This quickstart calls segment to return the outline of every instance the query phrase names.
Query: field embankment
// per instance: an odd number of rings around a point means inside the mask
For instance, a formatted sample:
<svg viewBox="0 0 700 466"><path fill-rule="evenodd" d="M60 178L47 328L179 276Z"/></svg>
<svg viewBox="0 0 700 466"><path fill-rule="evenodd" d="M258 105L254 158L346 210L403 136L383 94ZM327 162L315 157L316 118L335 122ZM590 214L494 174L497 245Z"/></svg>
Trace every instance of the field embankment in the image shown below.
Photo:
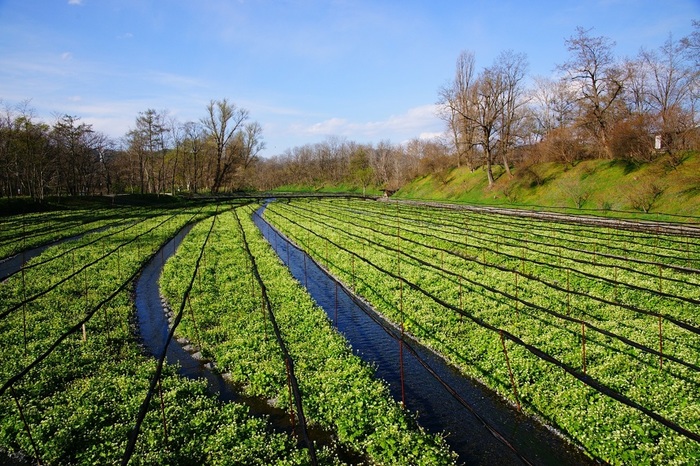
<svg viewBox="0 0 700 466"><path fill-rule="evenodd" d="M492 187L488 187L485 171L481 168L472 171L465 167L455 168L415 179L396 193L396 197L408 199L425 199L474 204L507 206L529 208L534 207L561 208L585 211L597 211L601 214L624 211L638 217L656 219L666 214L677 216L700 216L700 154L695 153L679 157L664 156L653 162L640 164L617 160L589 160L580 162L573 166L554 162L537 164L516 168L511 178L499 167L494 173L498 178Z"/></svg>

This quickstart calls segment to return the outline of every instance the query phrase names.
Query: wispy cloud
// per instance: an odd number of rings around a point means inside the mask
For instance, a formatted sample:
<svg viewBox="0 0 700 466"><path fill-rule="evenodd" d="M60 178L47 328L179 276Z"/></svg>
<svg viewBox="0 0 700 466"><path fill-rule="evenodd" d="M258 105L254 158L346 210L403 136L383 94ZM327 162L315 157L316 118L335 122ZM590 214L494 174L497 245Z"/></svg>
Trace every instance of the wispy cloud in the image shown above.
<svg viewBox="0 0 700 466"><path fill-rule="evenodd" d="M332 135L362 137L370 139L377 138L382 138L393 135L403 138L408 137L432 137L438 134L442 123L436 116L436 106L431 104L412 108L401 114L392 115L385 119L365 122L355 122L342 118L335 117L297 129L309 135Z"/></svg>
<svg viewBox="0 0 700 466"><path fill-rule="evenodd" d="M68 0L68 4L71 5L81 5L83 4L83 0Z"/></svg>
<svg viewBox="0 0 700 466"><path fill-rule="evenodd" d="M154 71L147 73L144 77L144 79L161 86L174 89L186 89L191 90L195 88L202 88L206 86L206 84L203 80L189 76L171 73Z"/></svg>

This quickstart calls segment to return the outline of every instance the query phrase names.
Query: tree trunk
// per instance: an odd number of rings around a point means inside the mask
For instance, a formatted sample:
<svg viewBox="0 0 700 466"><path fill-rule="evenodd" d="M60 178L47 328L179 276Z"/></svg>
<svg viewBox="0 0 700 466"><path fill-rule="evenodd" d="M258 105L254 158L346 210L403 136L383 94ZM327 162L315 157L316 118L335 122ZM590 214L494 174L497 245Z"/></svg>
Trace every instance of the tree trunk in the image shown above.
<svg viewBox="0 0 700 466"><path fill-rule="evenodd" d="M503 165L506 172L509 177L511 177L513 176L510 170L509 166L509 162L507 156L508 155L504 152L502 155Z"/></svg>
<svg viewBox="0 0 700 466"><path fill-rule="evenodd" d="M492 170L492 164L491 157L490 155L486 157L487 166L487 170L488 184L489 188L493 186L494 182L494 178Z"/></svg>

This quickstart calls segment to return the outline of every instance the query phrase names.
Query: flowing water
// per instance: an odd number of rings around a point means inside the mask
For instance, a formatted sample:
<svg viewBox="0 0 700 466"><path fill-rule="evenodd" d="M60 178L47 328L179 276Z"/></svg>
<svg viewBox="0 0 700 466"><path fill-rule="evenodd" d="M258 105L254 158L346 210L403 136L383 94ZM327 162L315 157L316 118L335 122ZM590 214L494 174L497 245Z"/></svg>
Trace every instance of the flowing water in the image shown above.
<svg viewBox="0 0 700 466"><path fill-rule="evenodd" d="M440 357L412 340L403 345L403 395L399 362L400 347L397 330L326 272L300 249L293 245L260 217L265 208L261 208L253 220L297 280L306 287L313 298L326 312L337 329L347 338L356 354L376 368L376 375L387 382L395 399L405 399L406 408L416 414L419 424L429 431L444 434L449 445L459 456L459 463L472 465L549 464L593 464L591 460L544 426L521 414L486 388L464 377ZM147 351L157 358L162 354L169 330L167 317L161 299L158 282L165 261L172 256L192 226L182 230L159 251L145 267L135 286L135 303L139 334ZM171 364L178 364L180 375L193 379L205 378L210 392L223 401L234 400L248 405L252 413L267 416L275 430L290 432L291 428L287 412L271 406L264 400L246 397L207 364L186 351L183 344L173 340L166 350L166 361ZM16 272L26 260L43 252L48 246L28 251L2 263L0 277ZM310 433L311 437L322 443L329 441L332 434L318 431ZM498 431L512 447L497 439L485 425L484 421ZM359 458L344 455L340 458L350 462ZM10 461L8 457L0 453L0 459ZM467 403L476 415L464 407Z"/></svg>
<svg viewBox="0 0 700 466"><path fill-rule="evenodd" d="M159 287L159 280L164 264L175 252L180 244L192 227L191 225L182 230L161 249L144 268L136 283L135 290L135 304L139 335L146 350L155 357L160 357L165 347L169 331L169 323L161 298ZM270 406L265 400L243 396L239 388L224 379L222 375L212 370L206 362L199 359L185 349L186 345L173 339L166 350L166 362L179 365L178 374L191 379L206 379L210 393L215 394L222 401L236 401L248 405L252 413L269 416L271 424L278 430L289 431L291 427L288 415L284 410Z"/></svg>
<svg viewBox="0 0 700 466"><path fill-rule="evenodd" d="M419 424L429 431L446 434L446 441L459 456L460 463L486 465L533 464L541 465L592 464L591 460L548 428L519 412L488 389L465 377L433 352L411 340L403 349L403 396L406 408L417 414ZM338 282L314 261L263 220L261 207L254 216L254 221L272 247L294 276L326 312L329 318L350 343L355 353L376 368L376 376L387 382L395 399L402 400L399 332ZM499 439L485 426L484 421L498 432L512 448ZM469 405L477 414L473 414L465 405Z"/></svg>

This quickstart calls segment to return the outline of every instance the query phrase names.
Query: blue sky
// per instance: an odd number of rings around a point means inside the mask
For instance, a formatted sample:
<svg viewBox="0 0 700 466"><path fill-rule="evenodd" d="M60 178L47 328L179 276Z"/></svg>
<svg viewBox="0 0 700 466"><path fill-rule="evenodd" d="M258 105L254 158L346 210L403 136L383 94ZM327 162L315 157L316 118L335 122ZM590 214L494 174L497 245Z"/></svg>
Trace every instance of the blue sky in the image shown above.
<svg viewBox="0 0 700 466"><path fill-rule="evenodd" d="M138 112L148 109L165 110L182 122L202 118L208 100L225 98L249 110L251 119L261 123L267 147L262 155L277 155L290 147L321 141L332 135L360 142L404 142L415 137L426 137L444 131L444 123L434 115L438 89L452 77L456 57L464 48L475 52L478 69L489 65L501 51L510 49L527 54L530 75L551 75L556 65L568 59L564 40L574 34L576 27L594 28L592 33L614 39L618 56L634 56L641 47L658 48L670 34L679 39L692 31L691 19L700 19L700 0L612 0L556 1L330 0L0 0L0 99L11 106L29 98L38 118L51 123L56 114L74 115L110 136L118 139L132 127Z"/></svg>

